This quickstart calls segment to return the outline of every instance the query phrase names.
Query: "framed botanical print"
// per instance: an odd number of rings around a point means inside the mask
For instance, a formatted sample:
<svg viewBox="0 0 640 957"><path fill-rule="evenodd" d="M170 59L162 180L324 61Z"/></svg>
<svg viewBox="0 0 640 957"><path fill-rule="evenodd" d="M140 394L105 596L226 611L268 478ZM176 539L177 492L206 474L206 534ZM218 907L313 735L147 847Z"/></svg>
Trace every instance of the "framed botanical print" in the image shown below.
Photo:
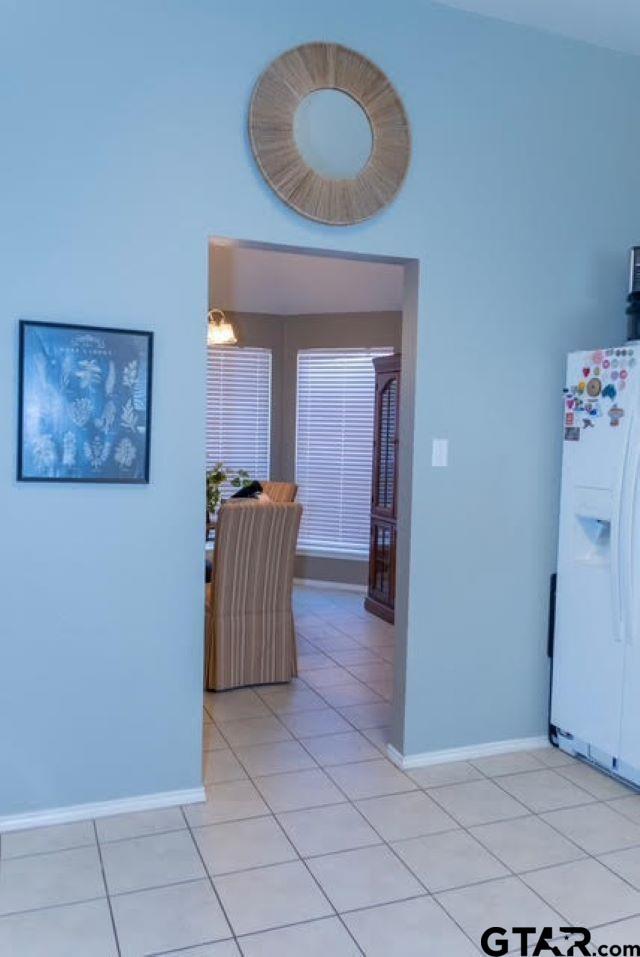
<svg viewBox="0 0 640 957"><path fill-rule="evenodd" d="M24 320L20 322L19 351L19 402L17 479L21 481L118 483L149 483L153 333L140 331Z"/></svg>

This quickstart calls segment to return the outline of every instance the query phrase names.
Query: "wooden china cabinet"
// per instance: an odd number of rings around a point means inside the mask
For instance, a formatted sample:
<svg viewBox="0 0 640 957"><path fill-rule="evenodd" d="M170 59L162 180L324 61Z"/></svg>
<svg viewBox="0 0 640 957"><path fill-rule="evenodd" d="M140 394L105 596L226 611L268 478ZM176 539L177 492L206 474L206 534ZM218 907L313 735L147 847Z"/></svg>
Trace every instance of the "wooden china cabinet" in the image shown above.
<svg viewBox="0 0 640 957"><path fill-rule="evenodd" d="M374 359L376 385L373 454L369 572L368 592L365 601L365 609L389 622L394 623L397 519L398 452L401 361L401 354L396 354Z"/></svg>

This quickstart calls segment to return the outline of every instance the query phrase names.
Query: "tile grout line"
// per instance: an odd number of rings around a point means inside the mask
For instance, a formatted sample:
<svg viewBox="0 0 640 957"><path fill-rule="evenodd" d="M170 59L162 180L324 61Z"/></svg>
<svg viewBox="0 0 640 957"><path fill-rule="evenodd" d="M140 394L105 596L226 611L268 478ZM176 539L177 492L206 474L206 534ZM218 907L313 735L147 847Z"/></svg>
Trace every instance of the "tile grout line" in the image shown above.
<svg viewBox="0 0 640 957"><path fill-rule="evenodd" d="M260 792L263 800L270 812L273 819L287 841L292 847L301 862L332 910L334 915L339 921L360 952L364 953L346 925L329 897L297 848L286 833L274 810L265 796ZM253 784L253 779L250 777Z"/></svg>
<svg viewBox="0 0 640 957"><path fill-rule="evenodd" d="M183 807L179 807L190 835L193 844L203 867L206 878L216 899L234 940L237 946L237 938L234 927L225 908L221 898L214 884L213 879L207 867L199 846L192 831ZM228 940L229 938L222 938Z"/></svg>
<svg viewBox="0 0 640 957"><path fill-rule="evenodd" d="M368 845L377 847L382 846L387 848L399 862L401 867L409 873L424 890L428 898L432 899L436 905L446 914L464 935L468 939L474 944L475 943L471 937L451 914L449 914L440 902L434 897L420 878L405 863L372 823L364 816L355 803L338 783L331 779L338 790L345 798L345 803L352 808L358 815L371 829L378 837L381 843L376 845ZM351 933L341 916L335 908L332 902L309 867L305 858L299 855L307 870L328 900L330 904L336 911L338 917L345 928L356 944L359 950L359 945ZM377 903L364 908L354 908L352 912L357 910L368 909L395 903L400 903L400 900L386 902L381 904ZM275 813L263 795L265 802L270 809L277 822L287 839L289 839ZM397 793L422 793L416 786L412 790L405 792L394 792ZM422 899L423 895L417 895L413 897L404 899ZM340 851L330 852L336 855L348 852L346 851ZM383 797L392 795L377 795ZM366 762L353 762L356 763L368 763ZM316 855L319 857L328 855ZM358 848L352 849L350 850L358 850ZM403 774L402 770L398 773ZM299 853L297 848L294 849Z"/></svg>
<svg viewBox="0 0 640 957"><path fill-rule="evenodd" d="M437 892L430 892L418 875L399 856L391 842L382 837L377 829L363 814L357 805L356 801L364 801L387 797L391 798L405 794L424 794L447 813L451 815L447 808L439 802L435 791L443 787L448 787L453 785L439 785L434 788L423 785L413 779L410 774L394 767L400 773L414 786L410 790L392 793L388 795L382 794L376 794L363 798L350 798L337 782L332 777L329 768L336 768L355 765L364 765L373 761L383 760L390 764L384 751L372 742L373 746L379 751L379 757L362 760L348 761L338 765L322 765L310 751L305 738L301 738L284 725L281 715L310 714L327 709L341 717L356 733L369 740L365 732L376 730L358 727L339 708L366 707L369 702L358 705L346 705L336 706L326 699L320 690L308 684L303 675L299 679L299 687L303 692L308 690L322 700L322 704L318 700L318 706L311 711L301 710L278 712L272 708L267 698L263 698L259 693L255 695L264 706L269 714L249 716L232 720L250 720L255 717L257 721L262 717L275 717L277 721L290 736L283 742L255 742L256 747L288 742L294 740L299 744L304 752L308 754L313 763L312 767L258 775L252 775L238 756L234 747L225 736L221 725L216 722L213 712L209 712L205 704L205 712L207 716L218 730L223 739L228 745L228 749L248 776L242 779L248 781L260 794L265 807L269 813L226 821L215 822L198 826L193 826L189 823L184 808L180 808L181 813L204 868L204 872L210 883L233 936L225 940L233 940L244 954L240 939L259 934L267 934L271 931L280 928L267 928L247 934L237 935L216 890L213 879L206 866L193 832L201 828L234 823L261 818L273 818L296 855L296 859L303 864L325 899L327 895L309 868L307 861L319 857L341 854L365 848L347 848L323 854L308 855L307 858L303 857L286 833L279 819L278 814L295 813L299 811L319 811L324 807L350 806L363 819L380 840L380 844L366 845L364 847L387 847L399 861L402 866L413 876L419 886L425 889L426 897L434 901L447 915L466 937L476 943L447 910L436 897L436 893L443 894L452 891L475 887L482 884L498 880L506 880L513 876L525 887L536 895L551 911L560 912L525 882L523 878L528 874L563 866L563 864L577 863L588 860L593 860L602 865L611 874L621 880L637 893L640 889L612 869L594 853L586 850L552 823L543 819L542 814L551 812L543 812L532 811L525 803L514 796L500 783L500 779L509 776L530 774L545 770L557 775L581 790L590 797L590 801L575 805L564 806L552 810L568 810L593 806L608 807L620 818L631 824L639 824L624 813L611 806L611 802L616 798L600 798L561 772L572 765L571 759L567 764L556 767L547 765L540 761L540 768L528 769L492 776L475 765L470 758L468 762L478 774L478 781L487 780L496 784L501 791L521 806L528 813L517 817L502 818L497 821L481 822L485 824L496 824L531 819L535 819L545 823L562 838L575 847L580 856L576 861L562 862L558 864L544 865L519 872L502 860L473 833L470 829L481 825L465 825L461 823L453 816L455 827L442 831L431 833L452 833L456 831L464 832L490 856L504 867L507 872L502 878L490 878ZM330 780L340 794L344 795L344 801L334 804L300 808L296 808L291 812L284 811L276 813L257 787L256 781L261 778L276 775L292 774L319 769ZM134 835L130 837L120 838L115 841L100 841L98 837L96 821L92 822L109 909L118 952L120 955L120 947L110 899L154 888L143 888L125 892L121 895L110 895L108 887L102 857L102 847L110 844L137 839L141 837L153 837L158 835L184 830L180 828L174 828L155 832L145 835ZM12 859L19 860L26 858L58 853L60 851L70 851L92 846L91 844L80 845L49 851L41 851L34 854L22 854L12 858L6 859L6 842L2 843L4 837L0 834L0 858L5 862ZM350 909L342 912L346 914L372 909L382 908L406 900L423 899L425 895L422 894L394 901L388 901ZM32 913L39 910L51 910L60 907L73 906L84 901L73 901L65 904L56 904L14 912L5 916L23 913ZM344 631L343 634L369 653L379 658L381 662L387 662L374 649L361 642ZM356 945L361 954L362 950L355 940L331 901L329 899L329 905L340 922ZM283 927L298 926L304 924L312 923L332 918L327 916L281 925ZM315 645L312 639L301 636L321 654L331 661L335 661L331 653ZM384 697L355 675L354 679L377 695L380 700L370 704L388 703ZM610 920L594 926L605 927L620 923L636 915L630 915L614 920ZM265 864L254 868L244 868L239 871L230 871L226 874L240 873L250 870L260 870L274 865ZM163 887L178 886L184 883L191 883L204 878L199 878L188 881L174 882L168 885L154 885L154 887ZM183 948L177 948L180 952L184 951L186 957L190 951L204 944L193 944ZM323 735L315 735L307 740L312 740L317 737L327 737L350 732L335 732ZM335 662L336 666L350 674L348 666L343 665L339 662ZM619 850L623 851L640 846L635 844L625 846ZM400 838L395 844L416 839L414 838ZM255 746L250 744L246 745L239 744L235 747L242 748ZM325 690L340 687L340 685L328 685ZM611 851L602 851L603 855L614 853L617 849ZM240 783L233 781L219 783L224 784ZM89 900L104 900L103 896ZM215 754L217 749L212 749L211 753ZM335 608L340 607L336 601ZM427 838L431 835L420 835ZM349 610L344 614L351 614ZM342 631L336 627L335 631ZM362 620L366 621L363 615Z"/></svg>
<svg viewBox="0 0 640 957"><path fill-rule="evenodd" d="M92 822L95 837L97 853L99 860L100 866L107 904L109 911L112 929L114 936L118 957L121 957L121 950L118 933L112 906L108 883L106 877L102 852L98 838L97 826L94 818Z"/></svg>
<svg viewBox="0 0 640 957"><path fill-rule="evenodd" d="M352 939L352 935L340 917L332 902L327 895L299 852L298 849L289 838L277 817L272 807L264 794L260 792L262 799L269 810L271 817L297 856L299 862L302 863L308 873L333 912ZM248 775L251 782L255 785L252 777L248 770L240 758L236 755L237 758ZM355 940L354 941L359 951L363 953Z"/></svg>
<svg viewBox="0 0 640 957"><path fill-rule="evenodd" d="M582 847L575 841L546 819L541 817L541 813L554 813L551 811L545 812L533 812L537 818L550 826L554 831L572 844L586 856L586 858L596 862L605 867L607 871L620 879L635 891L640 890L630 882L610 868L595 855L586 849ZM571 810L575 807L590 807L594 805L606 805L604 801L595 800L588 803L556 809L557 810ZM530 887L547 906L551 906L539 893ZM504 793L509 794L509 792L498 784L498 786ZM561 867L565 865L559 864L557 865L550 865L550 867ZM529 887L525 880L521 882L526 886ZM565 863L579 863L579 860ZM634 916L640 915L640 906L638 912ZM538 870L543 870L547 868L541 868ZM612 852L602 852L605 853L614 853ZM635 848L640 845L634 845Z"/></svg>

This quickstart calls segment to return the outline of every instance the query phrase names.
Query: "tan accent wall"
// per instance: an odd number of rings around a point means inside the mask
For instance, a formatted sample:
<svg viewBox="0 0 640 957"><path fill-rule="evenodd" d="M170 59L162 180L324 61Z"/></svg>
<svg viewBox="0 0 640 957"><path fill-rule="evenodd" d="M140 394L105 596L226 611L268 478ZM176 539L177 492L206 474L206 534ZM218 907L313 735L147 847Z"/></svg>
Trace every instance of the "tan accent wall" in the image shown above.
<svg viewBox="0 0 640 957"><path fill-rule="evenodd" d="M227 313L236 326L240 345L269 348L272 352L271 476L272 480L295 481L296 386L297 372L297 352L302 349L320 348L378 347L389 346L400 352L402 331L402 313L398 312L380 312L291 316L276 316L254 313ZM294 577L365 586L367 580L367 561L297 555Z"/></svg>

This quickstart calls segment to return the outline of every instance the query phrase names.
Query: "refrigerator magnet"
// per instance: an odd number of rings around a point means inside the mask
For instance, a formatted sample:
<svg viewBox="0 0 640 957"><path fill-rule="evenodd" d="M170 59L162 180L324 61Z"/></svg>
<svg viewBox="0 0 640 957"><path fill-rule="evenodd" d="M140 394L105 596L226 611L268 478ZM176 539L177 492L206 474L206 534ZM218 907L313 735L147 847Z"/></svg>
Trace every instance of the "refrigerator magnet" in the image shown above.
<svg viewBox="0 0 640 957"><path fill-rule="evenodd" d="M602 390L602 385L600 379L596 377L589 379L587 386L587 392L590 397L595 398L599 396Z"/></svg>
<svg viewBox="0 0 640 957"><path fill-rule="evenodd" d="M619 407L614 405L611 408L608 413L610 420L610 425L613 427L619 427L620 421L624 415L624 410Z"/></svg>
<svg viewBox="0 0 640 957"><path fill-rule="evenodd" d="M575 426L570 427L566 427L564 435L565 441L580 441L580 428Z"/></svg>

